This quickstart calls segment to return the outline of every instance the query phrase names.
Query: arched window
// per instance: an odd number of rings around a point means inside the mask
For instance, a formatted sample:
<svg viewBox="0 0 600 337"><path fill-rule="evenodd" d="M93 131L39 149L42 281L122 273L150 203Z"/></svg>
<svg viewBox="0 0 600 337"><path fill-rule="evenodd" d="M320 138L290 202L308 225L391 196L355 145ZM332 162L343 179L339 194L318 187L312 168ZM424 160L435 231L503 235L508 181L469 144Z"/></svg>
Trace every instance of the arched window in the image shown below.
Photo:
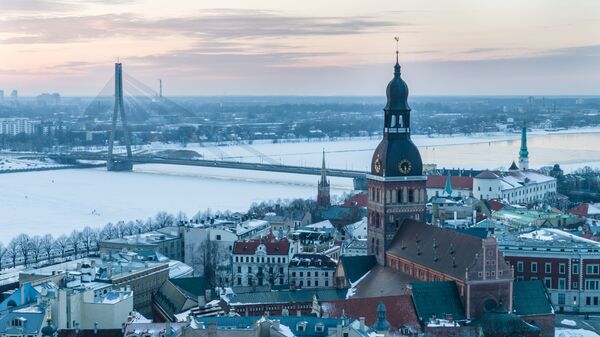
<svg viewBox="0 0 600 337"><path fill-rule="evenodd" d="M415 190L411 189L409 189L408 192L408 202L410 203L414 203L415 201Z"/></svg>

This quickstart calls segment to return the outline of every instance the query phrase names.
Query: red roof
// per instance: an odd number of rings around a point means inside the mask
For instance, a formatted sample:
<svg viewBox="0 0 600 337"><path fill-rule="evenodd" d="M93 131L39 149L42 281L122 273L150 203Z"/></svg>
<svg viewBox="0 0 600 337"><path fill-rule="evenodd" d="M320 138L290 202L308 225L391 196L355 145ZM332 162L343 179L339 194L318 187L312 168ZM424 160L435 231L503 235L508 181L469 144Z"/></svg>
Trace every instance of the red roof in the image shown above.
<svg viewBox="0 0 600 337"><path fill-rule="evenodd" d="M450 176L452 189L461 190L472 190L473 186L473 177L463 176ZM446 185L447 176L437 175L428 175L427 180L426 187L434 189L444 189Z"/></svg>
<svg viewBox="0 0 600 337"><path fill-rule="evenodd" d="M321 303L321 307L329 313L329 317L342 317L342 310L349 319L358 319L365 316L365 322L367 326L373 326L377 317L376 311L378 304L382 302L385 304L387 313L386 318L394 331L403 326L411 327L415 331L420 331L420 327L413 303L410 295L398 295L396 296L373 297L367 298L357 298L342 300L325 302Z"/></svg>
<svg viewBox="0 0 600 337"><path fill-rule="evenodd" d="M587 217L588 215L589 205L588 203L584 203L582 204L581 204L576 207L572 208L567 211L568 213L583 217Z"/></svg>
<svg viewBox="0 0 600 337"><path fill-rule="evenodd" d="M254 255L260 244L264 244L266 248L267 255L288 255L289 250L290 246L290 242L286 239L278 240L274 238L275 237L271 235L264 238L246 241L238 241L234 242L233 253L238 254Z"/></svg>
<svg viewBox="0 0 600 337"><path fill-rule="evenodd" d="M491 211L498 211L505 207L505 204L502 203L496 200L491 199L486 201Z"/></svg>
<svg viewBox="0 0 600 337"><path fill-rule="evenodd" d="M368 203L368 198L367 193L359 193L355 195L346 200L342 205L342 207L349 208L358 208L367 207Z"/></svg>

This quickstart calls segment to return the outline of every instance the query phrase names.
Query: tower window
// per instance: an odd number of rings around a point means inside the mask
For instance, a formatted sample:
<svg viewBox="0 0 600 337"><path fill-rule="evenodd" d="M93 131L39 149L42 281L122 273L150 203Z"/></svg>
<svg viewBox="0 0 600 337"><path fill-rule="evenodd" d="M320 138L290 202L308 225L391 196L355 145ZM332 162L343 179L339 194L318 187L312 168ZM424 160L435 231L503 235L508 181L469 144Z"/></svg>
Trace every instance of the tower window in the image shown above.
<svg viewBox="0 0 600 337"><path fill-rule="evenodd" d="M408 192L408 202L410 203L414 203L415 201L415 190L411 189L409 189Z"/></svg>

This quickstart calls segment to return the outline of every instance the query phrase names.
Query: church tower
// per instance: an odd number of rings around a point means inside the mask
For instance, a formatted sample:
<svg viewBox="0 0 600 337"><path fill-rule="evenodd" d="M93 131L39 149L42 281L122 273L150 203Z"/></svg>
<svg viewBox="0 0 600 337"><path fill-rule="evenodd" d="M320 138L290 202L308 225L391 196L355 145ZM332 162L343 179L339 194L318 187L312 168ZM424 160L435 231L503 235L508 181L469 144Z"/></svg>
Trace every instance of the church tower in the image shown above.
<svg viewBox="0 0 600 337"><path fill-rule="evenodd" d="M368 192L368 253L376 256L378 264L385 265L385 253L402 223L406 219L413 219L419 221L425 221L426 187L426 178L423 174L422 160L418 149L411 140L410 133L410 108L407 102L408 94L407 84L402 80L398 60L398 51L396 51L396 63L394 67L394 76L387 86L387 103L384 109L384 119L383 138L377 147L373 155L370 172L367 176Z"/></svg>
<svg viewBox="0 0 600 337"><path fill-rule="evenodd" d="M523 126L522 130L521 141L521 146L519 154L519 165L522 170L526 170L529 169L528 153L527 144L527 130L526 126Z"/></svg>
<svg viewBox="0 0 600 337"><path fill-rule="evenodd" d="M317 208L327 208L331 206L330 195L330 184L327 179L326 170L325 157L325 153L323 149L323 155L321 173L321 177L318 183Z"/></svg>

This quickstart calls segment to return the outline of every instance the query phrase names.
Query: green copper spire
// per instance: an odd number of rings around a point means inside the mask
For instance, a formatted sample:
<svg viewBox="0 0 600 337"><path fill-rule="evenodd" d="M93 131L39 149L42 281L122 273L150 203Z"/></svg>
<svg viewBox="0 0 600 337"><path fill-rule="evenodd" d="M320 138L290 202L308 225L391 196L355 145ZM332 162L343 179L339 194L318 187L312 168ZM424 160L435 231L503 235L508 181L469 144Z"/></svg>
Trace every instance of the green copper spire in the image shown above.
<svg viewBox="0 0 600 337"><path fill-rule="evenodd" d="M450 196L452 195L451 178L450 174L448 174L446 181L445 188L445 192Z"/></svg>
<svg viewBox="0 0 600 337"><path fill-rule="evenodd" d="M527 141L527 131L526 127L523 127L522 129L521 142L521 146L519 156L524 158L528 158Z"/></svg>

